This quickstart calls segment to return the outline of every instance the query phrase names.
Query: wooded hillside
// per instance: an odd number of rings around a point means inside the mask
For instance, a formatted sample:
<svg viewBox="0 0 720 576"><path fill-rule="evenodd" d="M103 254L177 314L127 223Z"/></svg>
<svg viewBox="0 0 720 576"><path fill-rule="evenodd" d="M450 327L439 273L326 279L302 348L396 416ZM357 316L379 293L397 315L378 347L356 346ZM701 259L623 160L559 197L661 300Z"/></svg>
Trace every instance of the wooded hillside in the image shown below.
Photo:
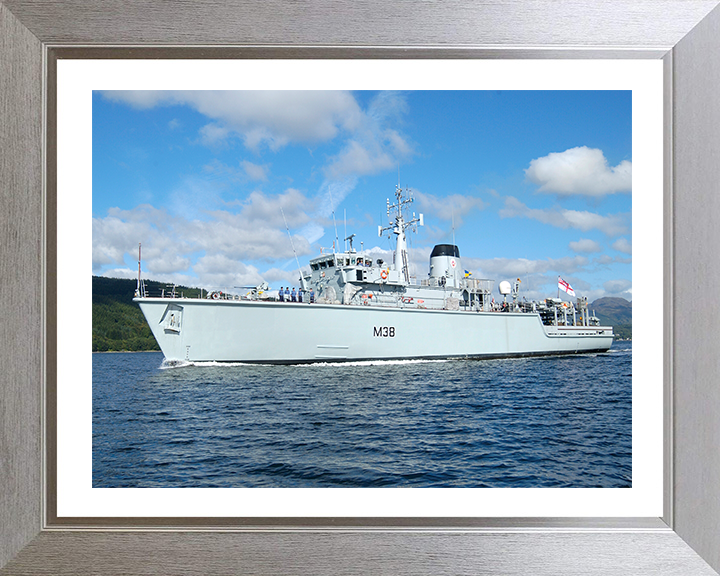
<svg viewBox="0 0 720 576"><path fill-rule="evenodd" d="M616 297L605 297L595 301L589 305L590 312L595 314L603 325L608 325L613 326L616 338L632 339L632 303L622 298Z"/></svg>
<svg viewBox="0 0 720 576"><path fill-rule="evenodd" d="M136 287L136 281L131 279L120 279L92 276L92 351L127 351L160 350L138 305L132 301ZM162 290L173 290L168 284L152 281L146 281L147 292L152 295L160 295ZM176 292L195 298L200 292L198 288L176 287Z"/></svg>

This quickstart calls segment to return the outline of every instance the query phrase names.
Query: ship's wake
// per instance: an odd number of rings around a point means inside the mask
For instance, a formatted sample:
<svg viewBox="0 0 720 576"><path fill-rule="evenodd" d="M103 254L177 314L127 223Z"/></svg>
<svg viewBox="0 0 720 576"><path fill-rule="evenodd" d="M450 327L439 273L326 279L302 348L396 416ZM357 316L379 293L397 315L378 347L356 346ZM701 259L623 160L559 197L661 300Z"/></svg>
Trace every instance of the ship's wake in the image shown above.
<svg viewBox="0 0 720 576"><path fill-rule="evenodd" d="M442 363L452 361L449 359L396 359L392 360L375 360L331 362L325 361L307 362L282 364L289 366L338 367L386 366L420 364L431 363ZM160 367L161 370L190 367L220 367L224 368L235 367L267 366L272 364L264 364L244 362L191 361L179 360L170 360L164 359Z"/></svg>
<svg viewBox="0 0 720 576"><path fill-rule="evenodd" d="M185 367L193 365L193 363L188 361L174 360L170 360L164 359L160 367L161 371L162 370Z"/></svg>
<svg viewBox="0 0 720 576"><path fill-rule="evenodd" d="M206 361L197 361L163 360L160 369L167 369L191 367L226 367L257 366L257 364L238 362L228 362Z"/></svg>

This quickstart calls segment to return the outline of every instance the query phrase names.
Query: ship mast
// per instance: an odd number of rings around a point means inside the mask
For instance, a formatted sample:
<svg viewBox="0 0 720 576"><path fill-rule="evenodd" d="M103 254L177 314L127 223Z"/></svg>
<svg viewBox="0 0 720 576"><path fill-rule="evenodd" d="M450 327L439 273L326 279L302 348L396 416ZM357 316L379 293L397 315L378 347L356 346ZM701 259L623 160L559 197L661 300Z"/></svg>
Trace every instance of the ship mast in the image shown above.
<svg viewBox="0 0 720 576"><path fill-rule="evenodd" d="M307 285L300 266L299 261L289 229L287 221L285 217L283 208L280 205L281 212L286 228L287 232L296 261L298 268L299 276L299 280L301 287L302 291L307 291ZM333 214L334 217L334 211Z"/></svg>
<svg viewBox="0 0 720 576"><path fill-rule="evenodd" d="M395 223L385 228L379 225L378 232L381 237L385 231L391 231L397 236L394 257L394 269L400 272L406 283L410 283L409 269L407 251L407 241L405 231L407 228L416 226L415 224L423 225L423 213L417 219L414 214L412 219L406 222L403 215L403 207L410 204L414 201L407 189L407 197L403 198L403 191L399 185L396 185L395 195L396 201L392 206L389 199L387 201L387 212L389 219L392 211L395 213Z"/></svg>
<svg viewBox="0 0 720 576"><path fill-rule="evenodd" d="M138 270L137 285L135 294L139 297L145 297L146 295L144 283L141 278L141 243L139 243L138 248Z"/></svg>

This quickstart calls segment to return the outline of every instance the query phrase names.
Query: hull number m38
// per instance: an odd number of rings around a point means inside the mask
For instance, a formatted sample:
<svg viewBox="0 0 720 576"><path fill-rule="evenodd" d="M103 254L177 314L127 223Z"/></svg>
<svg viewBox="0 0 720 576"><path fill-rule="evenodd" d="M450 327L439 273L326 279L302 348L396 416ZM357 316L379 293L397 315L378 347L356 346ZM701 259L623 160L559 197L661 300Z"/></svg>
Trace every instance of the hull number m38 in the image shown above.
<svg viewBox="0 0 720 576"><path fill-rule="evenodd" d="M387 325L383 327L374 327L374 334L373 332L374 337L388 337L392 338L395 337L395 327L393 326L388 327Z"/></svg>

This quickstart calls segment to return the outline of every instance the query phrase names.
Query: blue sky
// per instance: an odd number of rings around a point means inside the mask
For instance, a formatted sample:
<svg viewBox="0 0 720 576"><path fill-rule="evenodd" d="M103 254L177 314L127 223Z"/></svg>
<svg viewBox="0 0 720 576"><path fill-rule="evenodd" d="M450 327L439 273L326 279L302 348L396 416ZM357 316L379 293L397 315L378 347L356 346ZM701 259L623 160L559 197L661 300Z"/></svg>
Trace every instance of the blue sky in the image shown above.
<svg viewBox="0 0 720 576"><path fill-rule="evenodd" d="M606 295L632 299L631 250L632 95L630 91L429 91L407 92L114 91L93 93L93 275L136 277L138 241L143 243L143 270L146 278L208 288L256 285L265 280L274 287L297 284L297 268L283 214L302 267L336 239L355 232L355 247L386 255L391 242L377 237L377 225L387 225L385 202L398 182L414 191L414 211L424 214L425 225L410 239L411 267L419 280L427 275L429 254L434 244L456 241L465 267L477 278L522 279L522 293L531 298L557 295L557 275L570 282L577 293L593 300Z"/></svg>

